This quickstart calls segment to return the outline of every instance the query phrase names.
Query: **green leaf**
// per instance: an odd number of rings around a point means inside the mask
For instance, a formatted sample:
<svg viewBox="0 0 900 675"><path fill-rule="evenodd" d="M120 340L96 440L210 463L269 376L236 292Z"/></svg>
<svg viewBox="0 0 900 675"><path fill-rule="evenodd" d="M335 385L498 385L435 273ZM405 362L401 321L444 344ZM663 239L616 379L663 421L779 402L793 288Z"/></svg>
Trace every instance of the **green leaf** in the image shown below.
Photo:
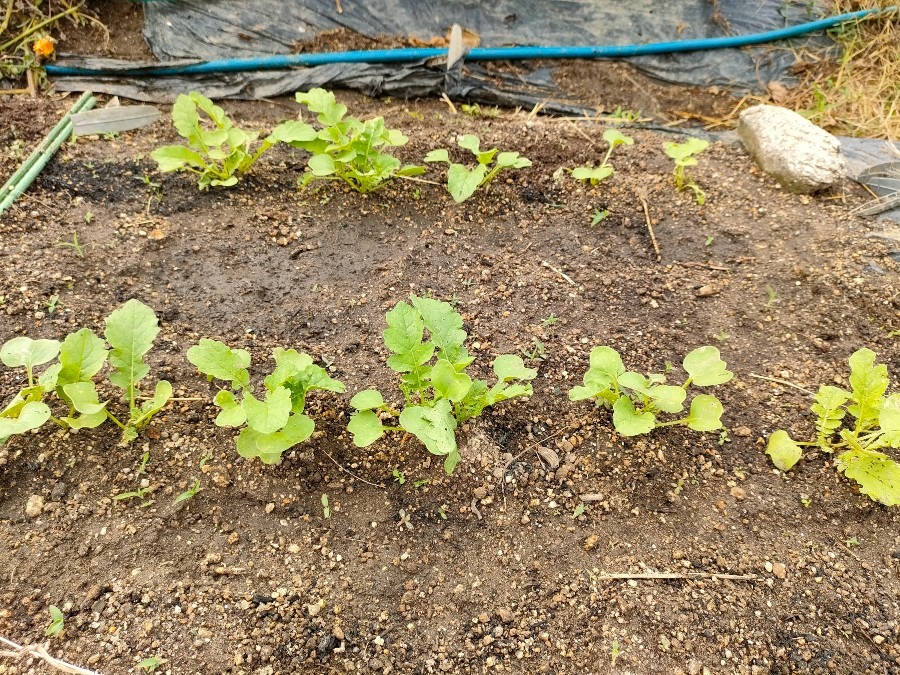
<svg viewBox="0 0 900 675"><path fill-rule="evenodd" d="M430 379L436 393L440 396L454 402L462 402L472 385L472 380L465 372L458 373L452 363L444 359L438 359L431 370Z"/></svg>
<svg viewBox="0 0 900 675"><path fill-rule="evenodd" d="M299 120L290 120L282 123L275 127L265 141L272 144L280 142L286 143L299 142L306 142L315 140L318 132L310 125Z"/></svg>
<svg viewBox="0 0 900 675"><path fill-rule="evenodd" d="M60 344L57 340L43 339L35 340L24 336L20 336L9 340L0 347L0 360L8 367L25 367L30 372L34 367L51 361L59 354Z"/></svg>
<svg viewBox="0 0 900 675"><path fill-rule="evenodd" d="M319 88L314 88L307 93L297 92L295 96L297 103L306 104L310 111L318 114L318 121L325 126L334 126L339 124L342 120L347 111L346 106L337 102L333 93L329 91Z"/></svg>
<svg viewBox="0 0 900 675"><path fill-rule="evenodd" d="M885 399L879 412L879 426L882 432L887 432L891 433L900 432L900 393L894 393Z"/></svg>
<svg viewBox="0 0 900 675"><path fill-rule="evenodd" d="M457 142L459 147L466 149L477 155L480 153L480 140L477 135L469 134L459 138Z"/></svg>
<svg viewBox="0 0 900 675"><path fill-rule="evenodd" d="M571 389L568 394L570 401L578 401L592 398L600 392L596 387L576 386Z"/></svg>
<svg viewBox="0 0 900 675"><path fill-rule="evenodd" d="M633 138L623 134L617 129L611 129L606 130L603 134L603 139L613 148L622 145L633 145Z"/></svg>
<svg viewBox="0 0 900 675"><path fill-rule="evenodd" d="M530 160L521 156L516 152L502 152L497 155L495 168L525 168L531 166L532 164Z"/></svg>
<svg viewBox="0 0 900 675"><path fill-rule="evenodd" d="M856 430L864 430L869 428L877 421L882 398L888 386L888 374L886 364L875 364L876 354L871 350L864 348L855 352L849 359L851 374L849 380L852 391L850 398L853 402L848 411L857 419Z"/></svg>
<svg viewBox="0 0 900 675"><path fill-rule="evenodd" d="M373 389L367 389L359 392L351 398L350 405L358 411L363 411L381 408L385 403L381 393L377 390Z"/></svg>
<svg viewBox="0 0 900 675"><path fill-rule="evenodd" d="M427 163L434 163L439 162L450 163L449 152L445 149L435 149L426 154L423 160Z"/></svg>
<svg viewBox="0 0 900 675"><path fill-rule="evenodd" d="M721 359L719 350L712 346L703 346L692 351L684 358L683 367L691 379L692 384L699 386L711 386L724 383L732 379L733 373L726 369L726 363Z"/></svg>
<svg viewBox="0 0 900 675"><path fill-rule="evenodd" d="M688 427L695 431L704 432L717 430L723 427L720 419L723 412L723 406L715 396L703 394L699 394L692 400L689 415L685 421Z"/></svg>
<svg viewBox="0 0 900 675"><path fill-rule="evenodd" d="M200 134L200 122L196 104L189 95L181 94L177 98L173 106L172 113L173 124L180 135L187 140L194 148L202 148L203 144Z"/></svg>
<svg viewBox="0 0 900 675"><path fill-rule="evenodd" d="M128 399L133 402L136 396L136 386L149 372L149 368L142 360L145 354L151 349L154 340L159 331L157 318L152 309L135 299L131 299L107 317L106 324L105 337L112 348L108 357L112 370L109 378L111 383L123 389Z"/></svg>
<svg viewBox="0 0 900 675"><path fill-rule="evenodd" d="M783 430L778 430L771 434L768 440L766 452L771 458L774 465L779 469L783 471L789 471L801 458L803 453L800 447L792 440L787 432Z"/></svg>
<svg viewBox="0 0 900 675"><path fill-rule="evenodd" d="M312 357L304 353L300 353L293 349L287 350L277 346L273 351L273 357L276 363L276 367L270 375L265 378L265 385L269 391L302 374L305 370L313 365L313 361Z"/></svg>
<svg viewBox="0 0 900 675"><path fill-rule="evenodd" d="M62 387L64 396L81 415L77 417L64 417L60 420L72 429L95 428L99 426L107 419L106 402L101 403L93 381L80 381L67 384Z"/></svg>
<svg viewBox="0 0 900 675"><path fill-rule="evenodd" d="M151 153L151 158L157 162L159 171L166 173L182 170L187 166L203 169L207 167L207 163L201 155L187 147L178 145L171 145L158 148Z"/></svg>
<svg viewBox="0 0 900 675"><path fill-rule="evenodd" d="M353 443L358 447L365 447L371 444L380 438L384 434L385 429L377 415L372 409L363 409L351 415L347 429L353 436Z"/></svg>
<svg viewBox="0 0 900 675"><path fill-rule="evenodd" d="M838 456L837 461L837 468L847 477L857 482L860 486L860 491L874 500L888 506L895 506L900 505L900 465L885 454L859 448L850 450Z"/></svg>
<svg viewBox="0 0 900 675"><path fill-rule="evenodd" d="M523 359L516 355L507 355L498 356L492 363L492 368L499 381L522 380L529 381L534 379L537 375L538 370L525 367Z"/></svg>
<svg viewBox="0 0 900 675"><path fill-rule="evenodd" d="M603 376L611 382L616 382L618 377L626 371L618 352L612 348L607 346L600 346L593 348L590 354L589 371L594 371Z"/></svg>
<svg viewBox="0 0 900 675"><path fill-rule="evenodd" d="M432 358L435 347L434 343L430 341L423 343L424 327L424 322L419 312L401 300L386 316L388 327L382 334L386 345L394 354L387 362L392 369L398 372L417 372L420 367Z"/></svg>
<svg viewBox="0 0 900 675"><path fill-rule="evenodd" d="M100 371L106 361L108 352L105 342L89 329L84 328L67 336L61 345L59 359L61 367L58 377L57 386L63 386L70 383L80 382L89 380Z"/></svg>
<svg viewBox="0 0 900 675"><path fill-rule="evenodd" d="M683 387L668 385L657 385L651 387L648 394L654 407L660 411L670 413L680 413L683 409L683 405L687 395L686 391Z"/></svg>
<svg viewBox="0 0 900 675"><path fill-rule="evenodd" d="M249 391L245 391L242 406L246 414L248 427L261 434L273 433L283 428L287 422L291 411L291 393L286 387L277 387L268 392L265 402L258 400Z"/></svg>
<svg viewBox="0 0 900 675"><path fill-rule="evenodd" d="M455 450L446 455L443 467L446 474L451 476L455 469L461 458L459 451Z"/></svg>
<svg viewBox="0 0 900 675"><path fill-rule="evenodd" d="M707 141L695 138L689 138L683 143L668 142L663 144L665 153L671 158L677 161L682 161L705 150L709 144Z"/></svg>
<svg viewBox="0 0 900 675"><path fill-rule="evenodd" d="M232 349L226 344L219 341L206 338L202 338L197 344L187 350L187 359L202 373L210 377L229 382L233 388L243 388L248 386L250 382L250 376L248 370L251 360L250 353L242 349Z"/></svg>
<svg viewBox="0 0 900 675"><path fill-rule="evenodd" d="M455 365L465 351L461 349L468 334L462 328L463 322L461 316L449 303L431 298L418 297L414 295L410 296L412 304L421 316L425 326L431 332L431 341L443 352L443 356Z"/></svg>
<svg viewBox="0 0 900 675"><path fill-rule="evenodd" d="M337 172L337 167L334 159L329 154L318 154L312 156L309 160L307 165L309 170L317 177L323 177L332 175Z"/></svg>
<svg viewBox="0 0 900 675"><path fill-rule="evenodd" d="M399 419L400 425L408 432L416 436L425 446L430 453L441 456L457 452L457 447L455 435L456 421L453 415L451 404L447 399L438 400L434 407L416 406L407 406L402 412Z"/></svg>
<svg viewBox="0 0 900 675"><path fill-rule="evenodd" d="M644 411L638 412L635 408L633 402L626 396L620 396L613 405L613 423L617 431L624 436L635 436L649 433L656 427L656 419L652 413Z"/></svg>
<svg viewBox="0 0 900 675"><path fill-rule="evenodd" d="M147 419L141 421L147 421L164 407L172 396L173 390L171 383L166 380L159 380L156 384L153 397L143 403L141 407L142 413L142 417Z"/></svg>
<svg viewBox="0 0 900 675"><path fill-rule="evenodd" d="M830 451L830 440L840 426L846 412L842 406L850 398L850 393L836 387L826 385L819 388L814 403L810 408L817 416L816 424L817 438L817 443L820 448Z"/></svg>
<svg viewBox="0 0 900 675"><path fill-rule="evenodd" d="M215 425L222 427L238 427L242 425L248 420L245 411L232 392L228 390L220 390L216 395L213 402L222 409L215 419Z"/></svg>
<svg viewBox="0 0 900 675"><path fill-rule="evenodd" d="M24 404L18 411L17 417L0 417L0 442L13 435L23 434L28 431L39 428L51 418L51 410L45 403L38 401L32 401Z"/></svg>
<svg viewBox="0 0 900 675"><path fill-rule="evenodd" d="M593 186L615 174L613 167L608 164L603 164L597 167L577 167L572 172L572 177L577 180L584 182L590 182Z"/></svg>
<svg viewBox="0 0 900 675"><path fill-rule="evenodd" d="M296 414L290 416L280 430L269 433L263 433L251 427L246 427L242 429L237 439L237 450L239 455L246 458L258 457L264 464L274 464L279 462L284 452L294 446L308 439L314 431L314 423L312 419L304 415Z"/></svg>
<svg viewBox="0 0 900 675"><path fill-rule="evenodd" d="M456 203L462 203L471 197L481 184L486 175L488 170L486 166L480 164L470 171L468 168L460 164L451 164L448 173L448 190Z"/></svg>

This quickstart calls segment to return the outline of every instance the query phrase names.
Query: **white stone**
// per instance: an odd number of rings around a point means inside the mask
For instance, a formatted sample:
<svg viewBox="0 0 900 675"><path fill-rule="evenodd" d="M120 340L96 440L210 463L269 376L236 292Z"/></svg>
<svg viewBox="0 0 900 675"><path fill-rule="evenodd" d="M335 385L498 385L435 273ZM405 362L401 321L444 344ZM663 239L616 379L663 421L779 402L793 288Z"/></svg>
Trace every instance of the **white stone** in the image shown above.
<svg viewBox="0 0 900 675"><path fill-rule="evenodd" d="M44 499L39 495L31 495L28 499L25 506L25 515L30 518L35 518L41 514L44 504Z"/></svg>
<svg viewBox="0 0 900 675"><path fill-rule="evenodd" d="M749 108L741 113L737 131L745 147L759 167L793 193L811 193L831 186L842 180L846 172L846 162L842 154L839 140L832 135L791 110L775 106L761 105Z"/></svg>

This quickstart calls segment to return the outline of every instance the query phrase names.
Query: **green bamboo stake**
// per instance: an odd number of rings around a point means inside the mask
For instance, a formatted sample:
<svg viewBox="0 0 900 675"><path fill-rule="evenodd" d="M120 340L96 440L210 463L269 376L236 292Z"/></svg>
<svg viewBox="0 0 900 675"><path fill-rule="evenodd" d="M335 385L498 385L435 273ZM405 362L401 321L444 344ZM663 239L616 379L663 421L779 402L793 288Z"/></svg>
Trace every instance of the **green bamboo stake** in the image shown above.
<svg viewBox="0 0 900 675"><path fill-rule="evenodd" d="M94 108L96 101L91 92L85 92L49 133L40 144L0 189L0 216L27 189L57 151L63 142L70 136L73 126L70 115Z"/></svg>

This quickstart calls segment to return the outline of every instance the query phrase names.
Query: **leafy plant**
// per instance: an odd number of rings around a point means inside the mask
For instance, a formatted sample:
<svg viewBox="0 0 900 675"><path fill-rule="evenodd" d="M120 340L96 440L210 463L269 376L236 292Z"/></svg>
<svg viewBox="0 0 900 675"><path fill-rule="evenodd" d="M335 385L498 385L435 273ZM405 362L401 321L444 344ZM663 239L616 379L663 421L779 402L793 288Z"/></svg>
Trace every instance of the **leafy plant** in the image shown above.
<svg viewBox="0 0 900 675"><path fill-rule="evenodd" d="M449 165L447 186L452 198L458 203L462 203L472 196L478 188L485 187L504 169L519 169L531 166L531 161L515 152L498 152L497 148L484 151L480 151L480 139L474 135L465 135L457 140L459 147L468 150L475 156L477 163L474 168L469 168L465 165L451 162L447 149L435 149L428 153L424 159L426 163L444 162Z"/></svg>
<svg viewBox="0 0 900 675"><path fill-rule="evenodd" d="M183 501L191 499L201 490L201 480L197 479L192 485L192 486L178 495L173 502L173 504L177 504Z"/></svg>
<svg viewBox="0 0 900 675"><path fill-rule="evenodd" d="M587 166L575 168L571 170L572 177L579 181L596 185L603 180L615 174L614 168L609 161L613 150L620 145L633 145L633 138L625 135L616 129L607 129L603 135L604 140L609 144L609 148L600 165L596 167Z"/></svg>
<svg viewBox="0 0 900 675"><path fill-rule="evenodd" d="M342 180L358 192L365 194L379 189L395 178L406 178L424 173L426 167L413 165L402 166L399 160L383 150L405 145L409 139L398 130L388 129L382 116L362 122L355 118L346 116L347 107L337 101L333 93L317 87L305 93L297 92L296 101L305 105L316 116L323 129L317 131L310 126L311 133L290 141L291 145L306 150L311 154L306 171L297 182L302 189L315 180Z"/></svg>
<svg viewBox="0 0 900 675"><path fill-rule="evenodd" d="M618 352L607 345L593 348L590 355L590 366L583 379L583 386L574 387L568 394L571 401L594 399L597 405L612 409L614 426L623 436L633 436L650 433L653 429L667 426L682 425L699 432L713 431L722 428L720 417L724 409L720 402L714 395L698 394L693 398L687 417L661 422L656 419L660 413L678 414L683 411L688 389L691 385L705 387L726 383L733 377L715 346L705 346L695 349L684 358L683 367L688 376L682 385L666 385L666 375L653 373L646 376L626 370Z"/></svg>
<svg viewBox="0 0 900 675"><path fill-rule="evenodd" d="M199 175L199 188L233 186L238 182L239 176L247 172L260 156L278 142L309 140L315 137L315 130L309 125L297 120L286 121L279 125L254 149L260 134L256 131L246 131L235 126L223 109L201 94L192 92L178 96L172 110L173 123L178 133L187 140L189 147L178 145L163 146L152 152L151 156L158 164L161 172L187 171Z"/></svg>
<svg viewBox="0 0 900 675"><path fill-rule="evenodd" d="M329 377L324 368L314 365L311 357L292 349L275 348L273 352L276 368L264 379L265 398L261 400L254 395L249 372L251 357L247 350L231 348L219 341L203 338L187 352L187 359L211 380L216 379L226 382L228 386L217 393L213 401L221 410L215 421L216 425L224 427L242 427L236 442L238 454L246 458L257 457L266 464L278 463L286 450L310 438L314 430L314 421L304 414L307 392L314 390L325 390L342 394L346 389L342 383Z"/></svg>
<svg viewBox="0 0 900 675"><path fill-rule="evenodd" d="M123 441L130 442L136 439L138 434L167 403L172 396L172 386L167 380L158 380L152 397L140 404L138 384L149 374L149 367L143 360L152 347L159 330L158 319L151 308L135 299L131 299L105 319L106 328L104 335L111 348L107 357L111 368L109 379L112 384L122 389L129 406L128 420L124 423L107 411L109 418L123 430ZM94 397L84 405L84 410L75 406L78 412L100 414L97 406L106 407L96 400L96 391Z"/></svg>
<svg viewBox="0 0 900 675"><path fill-rule="evenodd" d="M816 447L821 452L829 454L840 451L835 460L836 469L860 485L860 491L874 500L889 506L900 505L900 464L888 455L878 451L887 448L900 448L900 392L885 396L889 384L887 366L883 364L876 364L876 353L864 347L849 357L850 373L850 391L830 385L820 386L811 409L815 416L816 439L808 442L794 441L786 431L779 430L770 435L766 451L778 469L788 471L802 458L802 447Z"/></svg>
<svg viewBox="0 0 900 675"><path fill-rule="evenodd" d="M376 441L386 432L406 432L416 436L431 453L445 458L444 469L450 475L460 459L454 432L457 426L478 415L487 407L518 396L530 395L533 391L528 383L538 372L525 367L521 358L514 355L500 355L491 364L498 381L489 389L486 382L472 378L465 370L474 360L463 346L468 334L462 329L462 318L448 302L410 295L411 304L402 301L386 314L387 327L382 336L392 354L387 361L389 367L400 375L400 389L405 401L401 412L388 405L378 390L370 389L357 393L349 403L355 410L347 426L357 447L365 447ZM396 418L396 426L382 424L382 417ZM430 332L430 339L425 340L425 328Z"/></svg>
<svg viewBox="0 0 900 675"><path fill-rule="evenodd" d="M154 656L143 659L135 666L142 669L147 673L153 673L161 665L167 662L167 660L157 656Z"/></svg>
<svg viewBox="0 0 900 675"><path fill-rule="evenodd" d="M55 637L61 634L64 629L64 616L61 610L56 605L49 605L49 611L51 620L44 632L45 636L50 637Z"/></svg>
<svg viewBox="0 0 900 675"><path fill-rule="evenodd" d="M688 138L684 143L667 142L663 144L665 153L674 161L674 176L677 189L682 190L689 189L693 192L697 204L704 205L706 198L705 193L693 179L686 175L685 168L698 165L697 155L704 151L709 145L708 141L695 138Z"/></svg>

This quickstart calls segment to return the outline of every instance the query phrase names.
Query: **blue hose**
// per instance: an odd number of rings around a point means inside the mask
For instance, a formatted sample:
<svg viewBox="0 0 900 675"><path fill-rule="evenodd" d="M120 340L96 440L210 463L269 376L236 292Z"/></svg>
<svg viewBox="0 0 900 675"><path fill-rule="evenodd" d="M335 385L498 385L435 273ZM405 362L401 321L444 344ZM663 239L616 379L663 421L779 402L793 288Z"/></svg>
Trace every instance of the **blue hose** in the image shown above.
<svg viewBox="0 0 900 675"><path fill-rule="evenodd" d="M881 9L868 9L834 16L785 28L754 34L632 45L474 48L465 54L466 61L590 58L621 58L647 55L741 47L786 39L833 27L840 24L900 10L900 5ZM217 60L188 65L125 69L99 69L54 65L45 65L47 76L166 76L280 69L340 63L392 63L415 62L446 55L448 50L441 48L404 48L399 49L280 55L240 59Z"/></svg>

